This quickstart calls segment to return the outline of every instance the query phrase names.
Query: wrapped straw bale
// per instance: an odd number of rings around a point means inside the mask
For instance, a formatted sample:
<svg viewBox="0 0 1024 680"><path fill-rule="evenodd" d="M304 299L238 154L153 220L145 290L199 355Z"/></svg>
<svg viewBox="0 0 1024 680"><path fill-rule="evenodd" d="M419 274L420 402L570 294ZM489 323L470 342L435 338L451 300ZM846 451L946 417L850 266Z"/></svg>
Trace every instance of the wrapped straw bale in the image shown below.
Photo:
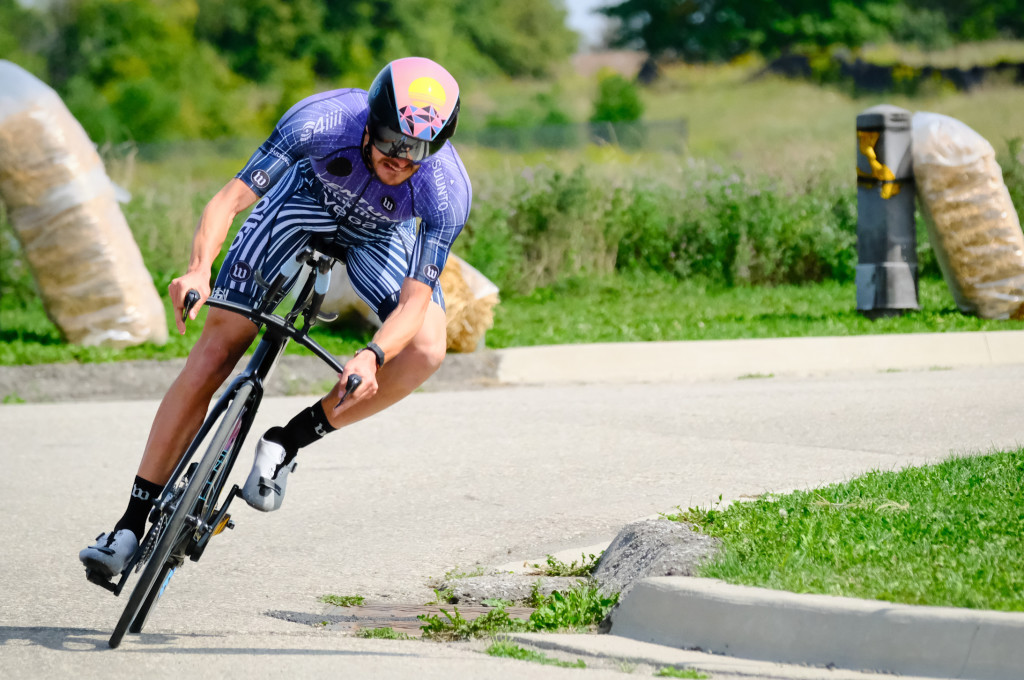
<svg viewBox="0 0 1024 680"><path fill-rule="evenodd" d="M354 314L366 320L369 324L379 327L381 323L377 316L371 309L356 293L347 275L347 269L344 263L336 262L331 273L331 285L325 296L321 309L326 312L338 314L343 318Z"/></svg>
<svg viewBox="0 0 1024 680"><path fill-rule="evenodd" d="M447 346L449 350L462 353L473 352L480 346L487 330L493 326L493 309L498 303L498 288L477 270L460 258L451 254L439 279L445 297L447 334Z"/></svg>
<svg viewBox="0 0 1024 680"><path fill-rule="evenodd" d="M961 312L989 319L1024 318L1024 235L992 147L987 141L964 123L949 117L932 113L916 113L912 120L912 150L916 186L928 227L930 239L945 280Z"/></svg>
<svg viewBox="0 0 1024 680"><path fill-rule="evenodd" d="M450 255L440 278L446 308L447 350L463 353L472 352L479 348L487 330L493 326L493 309L498 302L498 288L477 270L456 255ZM360 299L352 287L342 263L336 263L332 273L332 283L322 305L322 311L340 314L342 318L356 313L371 324L380 327L380 321L367 304Z"/></svg>
<svg viewBox="0 0 1024 680"><path fill-rule="evenodd" d="M168 337L164 308L115 197L115 189L87 135L52 89L13 63L0 60L0 198L6 205L9 218L40 289L47 313L71 343L121 347L149 341L164 343Z"/></svg>

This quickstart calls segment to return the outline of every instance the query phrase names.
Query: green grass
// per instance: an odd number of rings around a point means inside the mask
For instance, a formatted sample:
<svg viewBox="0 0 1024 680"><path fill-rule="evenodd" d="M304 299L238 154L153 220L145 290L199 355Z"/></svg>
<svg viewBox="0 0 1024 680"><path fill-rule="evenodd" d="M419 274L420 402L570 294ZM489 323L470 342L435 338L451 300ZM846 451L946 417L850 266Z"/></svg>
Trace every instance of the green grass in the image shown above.
<svg viewBox="0 0 1024 680"><path fill-rule="evenodd" d="M545 565L533 564L532 566L537 569L541 569L544 575L556 577L590 576L596 568L600 559L602 553L598 555L590 554L589 556L582 554L579 561L574 560L570 563L564 562L550 555L547 556Z"/></svg>
<svg viewBox="0 0 1024 680"><path fill-rule="evenodd" d="M377 628L363 628L356 631L356 637L362 638L373 639L408 640L413 638L405 633L399 632L390 627L379 627Z"/></svg>
<svg viewBox="0 0 1024 680"><path fill-rule="evenodd" d="M571 343L696 340L848 335L1023 329L1024 322L985 320L961 314L942 280L921 279L919 299L922 311L871 321L856 311L856 286L852 283L829 282L802 286L714 288L691 281L676 281L651 275L627 275L601 281L572 281L566 284L537 290L530 295L505 299L495 310L495 327L486 334L489 348Z"/></svg>
<svg viewBox="0 0 1024 680"><path fill-rule="evenodd" d="M737 502L725 508L692 508L667 517L692 522L704 532L724 540L719 557L700 569L700 575L732 583L805 593L817 593L913 604L1024 612L1024 449L976 456L957 456L939 464L894 471L874 471L845 483L783 495L768 495L751 502Z"/></svg>
<svg viewBox="0 0 1024 680"><path fill-rule="evenodd" d="M618 593L611 596L603 595L594 583L581 583L565 592L555 591L540 604L531 615L529 621L532 630L543 631L568 630L580 630L599 624L608 612L618 602Z"/></svg>
<svg viewBox="0 0 1024 680"><path fill-rule="evenodd" d="M853 283L827 282L813 285L766 287L710 287L694 281L680 281L653 275L628 274L594 281L577 279L558 286L539 289L528 295L506 297L495 309L495 324L485 337L489 348L575 343L698 340L752 338L862 335L869 334L1012 330L1024 329L1024 321L985 320L959 313L943 281L927 278L920 280L921 311L872 321L855 311L856 289ZM26 308L0 309L0 365L38 364L74 361L97 362L185 357L199 335L201 323L191 323L185 337L172 332L170 341L162 347L149 343L120 350L64 345L57 330L46 317L40 302ZM311 335L334 355L349 356L368 341L372 333L363 326L315 328ZM287 354L310 354L302 347L292 343Z"/></svg>
<svg viewBox="0 0 1024 680"><path fill-rule="evenodd" d="M511 618L504 608L495 608L473 619L466 619L455 606L451 612L441 609L439 614L424 614L417 617L424 623L420 626L424 638L442 641L451 641L490 636L503 632L527 630L527 621Z"/></svg>
<svg viewBox="0 0 1024 680"><path fill-rule="evenodd" d="M337 606L344 607L362 606L366 600L363 596L355 595L349 595L343 596L328 594L320 597L319 601L323 603L330 604Z"/></svg>
<svg viewBox="0 0 1024 680"><path fill-rule="evenodd" d="M699 672L692 669L671 667L662 667L654 675L657 677L682 678L693 680L703 680L709 677L705 674Z"/></svg>
<svg viewBox="0 0 1024 680"><path fill-rule="evenodd" d="M579 659L574 662L567 662L552 658L540 652L523 648L510 641L499 640L490 645L484 652L491 656L509 658L528 661L548 665L570 668L586 668L585 663Z"/></svg>
<svg viewBox="0 0 1024 680"><path fill-rule="evenodd" d="M645 120L669 120L684 116L689 122L688 150L696 156L738 162L777 177L791 179L797 184L814 173L842 168L853 170L855 116L876 104L891 104L913 111L939 112L965 122L999 149L1004 140L1024 135L1024 118L1007 114L1024 106L1024 88L1009 86L987 86L972 92L943 91L912 97L893 94L876 94L854 97L838 89L775 77L757 77L764 62L756 58L743 58L727 65L676 64L665 67L663 79L644 90ZM973 65L1003 58L1003 44L964 46L940 56L928 55L929 62ZM905 50L896 56L910 64L920 62ZM1018 59L1021 49L1019 41L1011 52ZM955 54L971 53L977 56L959 57Z"/></svg>
<svg viewBox="0 0 1024 680"><path fill-rule="evenodd" d="M565 592L557 591L535 603L536 607L527 620L514 619L500 605L471 620L465 618L455 606L451 612L441 609L439 614L426 614L417 616L423 623L421 629L425 638L446 641L491 636L504 632L525 631L529 632L568 630L578 631L592 628L602 621L609 611L618 602L618 594L607 596L601 593L594 583L580 583Z"/></svg>

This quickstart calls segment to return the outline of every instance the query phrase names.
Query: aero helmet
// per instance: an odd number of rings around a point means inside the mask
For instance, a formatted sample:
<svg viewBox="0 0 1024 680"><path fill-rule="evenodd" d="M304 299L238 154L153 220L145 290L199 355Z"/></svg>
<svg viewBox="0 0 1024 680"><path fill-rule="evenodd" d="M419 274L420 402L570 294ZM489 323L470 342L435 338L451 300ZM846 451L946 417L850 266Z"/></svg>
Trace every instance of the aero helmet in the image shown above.
<svg viewBox="0 0 1024 680"><path fill-rule="evenodd" d="M440 150L455 130L460 106L459 86L450 73L437 63L425 58L407 57L390 62L376 77L370 86L368 127L370 142L382 153L388 156L419 162Z"/></svg>

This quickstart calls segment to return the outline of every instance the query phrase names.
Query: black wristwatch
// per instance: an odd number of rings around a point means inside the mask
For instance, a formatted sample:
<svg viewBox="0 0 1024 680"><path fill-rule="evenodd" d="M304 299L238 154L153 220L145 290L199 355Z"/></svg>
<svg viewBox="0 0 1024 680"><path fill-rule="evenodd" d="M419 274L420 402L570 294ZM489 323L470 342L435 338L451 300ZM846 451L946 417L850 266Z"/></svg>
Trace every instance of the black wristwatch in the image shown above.
<svg viewBox="0 0 1024 680"><path fill-rule="evenodd" d="M357 351L357 354L362 351L367 350L372 352L375 356L376 363L378 370L385 362L385 353L379 346L372 342L370 342L363 348Z"/></svg>

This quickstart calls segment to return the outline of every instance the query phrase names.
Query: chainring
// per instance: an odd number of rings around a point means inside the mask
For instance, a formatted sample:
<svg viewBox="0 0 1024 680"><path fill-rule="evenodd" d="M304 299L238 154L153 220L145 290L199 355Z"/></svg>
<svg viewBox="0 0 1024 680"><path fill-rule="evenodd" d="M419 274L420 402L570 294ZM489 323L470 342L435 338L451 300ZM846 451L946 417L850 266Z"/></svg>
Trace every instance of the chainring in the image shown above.
<svg viewBox="0 0 1024 680"><path fill-rule="evenodd" d="M135 568L136 573L140 571L148 562L156 545L163 533L167 521L168 515L161 513L159 520L152 526L145 539L141 548L141 554Z"/></svg>

